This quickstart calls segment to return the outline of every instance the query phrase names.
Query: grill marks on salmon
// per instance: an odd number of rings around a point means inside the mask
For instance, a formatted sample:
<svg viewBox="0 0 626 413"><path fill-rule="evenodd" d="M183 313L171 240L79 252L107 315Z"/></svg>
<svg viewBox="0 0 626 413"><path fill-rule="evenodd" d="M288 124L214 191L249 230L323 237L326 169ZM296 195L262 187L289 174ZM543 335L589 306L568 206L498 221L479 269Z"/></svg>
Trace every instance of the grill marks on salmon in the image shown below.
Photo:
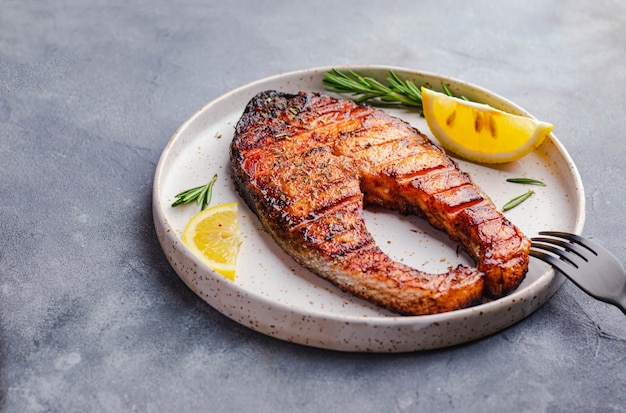
<svg viewBox="0 0 626 413"><path fill-rule="evenodd" d="M516 288L526 273L530 241L498 211L491 201L442 150L409 124L372 107L313 93L285 94L273 90L257 94L248 104L236 127L230 155L234 182L240 194L278 244L300 264L344 290L397 313L415 315L445 312L479 303L483 296L499 297ZM477 263L476 269L461 265L441 274L431 274L393 260L378 247L365 225L363 211L364 204L373 204L423 217L435 227L444 231L464 248Z"/></svg>

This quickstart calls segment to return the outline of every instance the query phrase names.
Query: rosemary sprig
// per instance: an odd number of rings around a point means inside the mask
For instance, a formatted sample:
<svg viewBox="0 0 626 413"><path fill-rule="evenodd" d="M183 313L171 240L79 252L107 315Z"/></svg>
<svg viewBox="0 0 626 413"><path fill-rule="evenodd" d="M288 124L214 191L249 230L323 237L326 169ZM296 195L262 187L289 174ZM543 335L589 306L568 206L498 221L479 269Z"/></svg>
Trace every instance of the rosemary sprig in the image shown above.
<svg viewBox="0 0 626 413"><path fill-rule="evenodd" d="M542 186L546 186L546 184L542 181L536 179L528 178L510 178L505 180L508 182L523 184L536 185Z"/></svg>
<svg viewBox="0 0 626 413"><path fill-rule="evenodd" d="M188 189L181 192L175 195L176 201L170 206L175 207L182 204L186 204L191 202L195 200L197 205L203 210L210 204L212 196L212 190L215 183L217 179L217 173L212 178L207 184Z"/></svg>
<svg viewBox="0 0 626 413"><path fill-rule="evenodd" d="M420 87L410 80L403 80L393 71L389 72L386 85L371 77L363 76L350 69L346 74L334 68L324 74L324 78L322 82L326 86L326 90L332 92L346 94L351 94L356 97L352 99L357 103L362 103L367 101L372 104L394 104L407 106L411 107L422 108L422 96ZM444 93L450 96L455 97L446 84L443 82L441 83ZM465 96L460 96L461 99L468 100Z"/></svg>
<svg viewBox="0 0 626 413"><path fill-rule="evenodd" d="M521 204L522 203L534 194L534 191L530 190L525 193L515 197L506 203L503 207L503 211L506 211L511 209Z"/></svg>
<svg viewBox="0 0 626 413"><path fill-rule="evenodd" d="M371 103L398 104L414 107L422 107L422 100L420 88L411 81L402 81L395 72L390 71L390 77L386 79L389 85L385 85L378 81L370 77L362 76L350 69L347 74L334 68L324 74L323 84L327 86L325 90L338 93L348 93L358 97L352 99L357 103L362 103L366 101L371 101Z"/></svg>

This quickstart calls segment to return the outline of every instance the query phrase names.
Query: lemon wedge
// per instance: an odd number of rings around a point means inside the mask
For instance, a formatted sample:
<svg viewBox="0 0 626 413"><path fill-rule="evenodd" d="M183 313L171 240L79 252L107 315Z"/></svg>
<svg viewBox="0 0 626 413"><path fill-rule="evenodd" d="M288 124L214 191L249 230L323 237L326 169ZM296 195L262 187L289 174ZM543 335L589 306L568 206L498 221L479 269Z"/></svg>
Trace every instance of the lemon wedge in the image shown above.
<svg viewBox="0 0 626 413"><path fill-rule="evenodd" d="M242 240L238 222L238 204L234 202L214 206L206 209L193 216L187 224L184 230L182 239L184 244L198 257L211 268L228 279L234 280L236 272L236 261Z"/></svg>
<svg viewBox="0 0 626 413"><path fill-rule="evenodd" d="M496 109L488 105L467 101L446 95L426 88L422 88L422 104L425 119L434 136L444 148L468 160L483 163L503 163L513 161L521 158L529 153L539 146L553 129L553 125L536 119L510 114Z"/></svg>

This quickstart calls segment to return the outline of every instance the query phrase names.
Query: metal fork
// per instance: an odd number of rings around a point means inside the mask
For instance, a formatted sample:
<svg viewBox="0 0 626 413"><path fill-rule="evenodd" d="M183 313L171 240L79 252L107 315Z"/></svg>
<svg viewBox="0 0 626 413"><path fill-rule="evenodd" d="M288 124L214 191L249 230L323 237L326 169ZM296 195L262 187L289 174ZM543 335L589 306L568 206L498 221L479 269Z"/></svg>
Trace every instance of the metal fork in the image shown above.
<svg viewBox="0 0 626 413"><path fill-rule="evenodd" d="M562 273L580 288L596 299L615 305L626 314L626 272L620 262L605 248L590 240L577 235L564 232L545 231L538 234L543 236L531 238L532 244L530 255L546 262Z"/></svg>

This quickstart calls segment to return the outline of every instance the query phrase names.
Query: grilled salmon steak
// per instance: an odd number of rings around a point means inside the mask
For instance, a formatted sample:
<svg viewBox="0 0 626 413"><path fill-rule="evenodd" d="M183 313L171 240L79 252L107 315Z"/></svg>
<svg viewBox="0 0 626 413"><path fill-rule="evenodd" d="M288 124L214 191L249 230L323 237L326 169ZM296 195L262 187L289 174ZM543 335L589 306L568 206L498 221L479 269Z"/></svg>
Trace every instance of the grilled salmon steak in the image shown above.
<svg viewBox="0 0 626 413"><path fill-rule="evenodd" d="M285 94L277 91L267 91L258 94L249 102L237 124L230 155L234 182L239 193L282 249L303 266L342 289L396 313L418 315L446 312L479 303L483 296L499 297L516 288L522 280L527 270L530 241L498 211L489 198L473 182L468 174L460 171L456 163L424 135L404 121L373 107L314 93ZM444 231L464 248L476 262L476 269L461 265L441 274L430 274L393 260L379 248L365 226L363 208L365 204L373 204L426 218L431 225Z"/></svg>

